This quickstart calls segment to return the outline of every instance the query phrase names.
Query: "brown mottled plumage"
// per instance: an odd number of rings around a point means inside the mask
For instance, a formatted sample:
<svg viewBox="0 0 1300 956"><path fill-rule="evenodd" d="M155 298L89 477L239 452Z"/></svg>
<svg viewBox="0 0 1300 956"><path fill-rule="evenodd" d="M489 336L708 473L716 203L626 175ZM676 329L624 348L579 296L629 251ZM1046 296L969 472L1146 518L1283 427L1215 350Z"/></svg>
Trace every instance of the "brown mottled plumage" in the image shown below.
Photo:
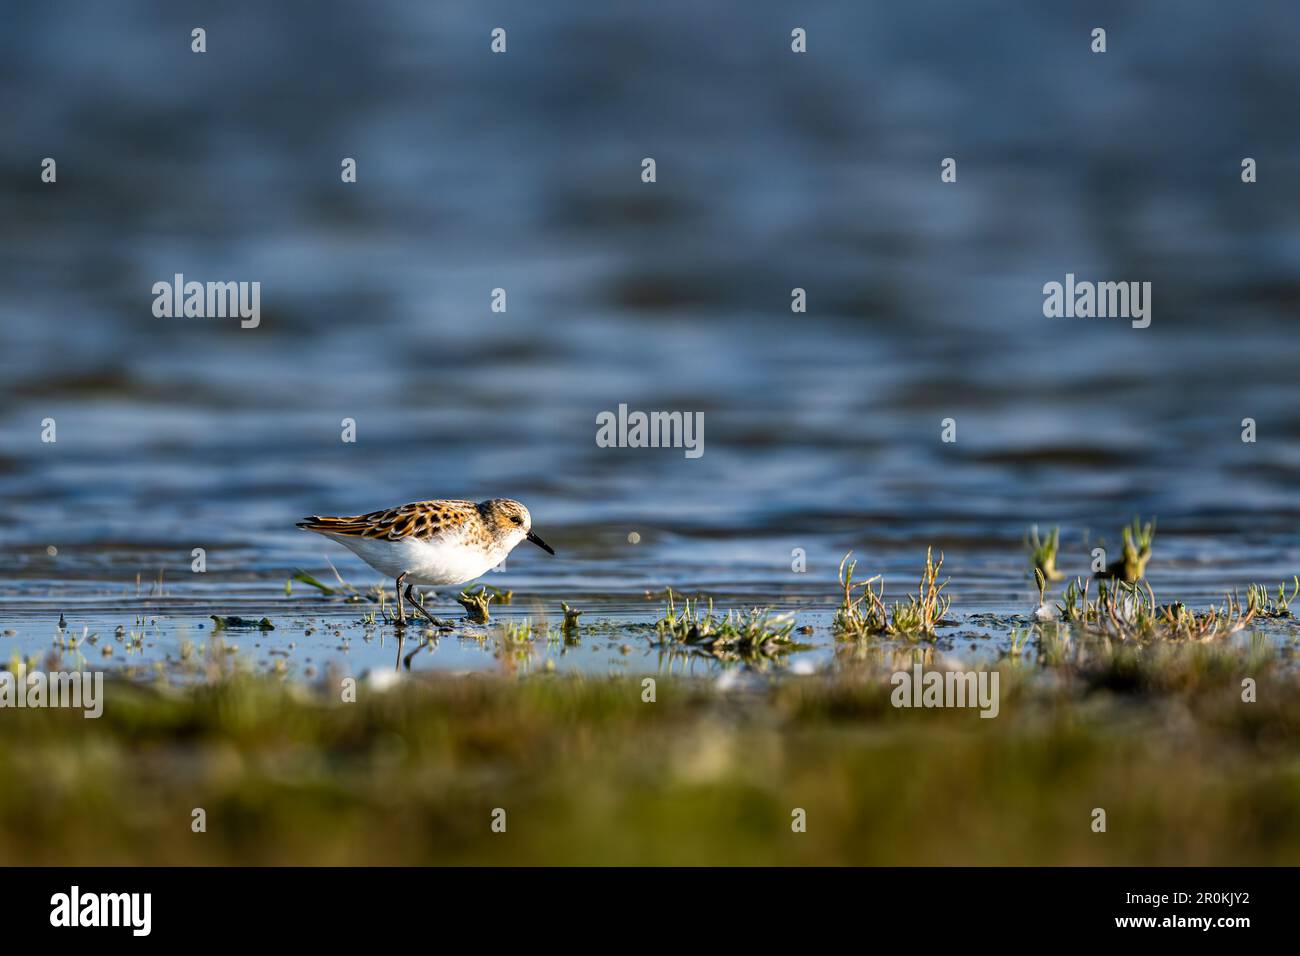
<svg viewBox="0 0 1300 956"><path fill-rule="evenodd" d="M317 532L394 540L411 537L427 540L442 535L450 530L469 531L473 538L487 540L487 522L476 503L463 500L430 500L406 504L397 507L354 516L312 516L298 523L298 527Z"/></svg>

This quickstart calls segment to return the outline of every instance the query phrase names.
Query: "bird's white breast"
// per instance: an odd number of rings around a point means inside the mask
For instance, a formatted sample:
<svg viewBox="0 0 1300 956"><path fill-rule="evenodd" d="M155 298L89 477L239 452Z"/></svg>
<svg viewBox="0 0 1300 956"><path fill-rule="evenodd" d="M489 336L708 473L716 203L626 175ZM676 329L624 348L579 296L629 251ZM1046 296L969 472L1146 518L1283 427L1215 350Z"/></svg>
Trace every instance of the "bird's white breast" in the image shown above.
<svg viewBox="0 0 1300 956"><path fill-rule="evenodd" d="M462 584L479 577L500 563L509 551L510 547L498 547L487 550L446 537L427 541L411 538L396 541L343 535L328 535L352 551L373 568L393 579L406 572L408 583L432 586Z"/></svg>

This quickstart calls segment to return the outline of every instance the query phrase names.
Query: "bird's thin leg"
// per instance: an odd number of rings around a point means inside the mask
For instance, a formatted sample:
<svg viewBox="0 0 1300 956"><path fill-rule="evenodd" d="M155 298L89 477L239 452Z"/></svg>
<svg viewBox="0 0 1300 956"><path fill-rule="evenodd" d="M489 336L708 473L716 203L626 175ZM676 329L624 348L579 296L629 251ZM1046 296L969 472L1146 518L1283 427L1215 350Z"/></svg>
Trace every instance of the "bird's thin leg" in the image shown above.
<svg viewBox="0 0 1300 956"><path fill-rule="evenodd" d="M429 613L424 607L422 601L417 600L414 590L414 585L407 585L406 596L415 612L436 626L443 623Z"/></svg>
<svg viewBox="0 0 1300 956"><path fill-rule="evenodd" d="M406 616L403 601L403 585L408 573L404 572L396 578L396 586L398 610L398 626L403 628L406 624Z"/></svg>

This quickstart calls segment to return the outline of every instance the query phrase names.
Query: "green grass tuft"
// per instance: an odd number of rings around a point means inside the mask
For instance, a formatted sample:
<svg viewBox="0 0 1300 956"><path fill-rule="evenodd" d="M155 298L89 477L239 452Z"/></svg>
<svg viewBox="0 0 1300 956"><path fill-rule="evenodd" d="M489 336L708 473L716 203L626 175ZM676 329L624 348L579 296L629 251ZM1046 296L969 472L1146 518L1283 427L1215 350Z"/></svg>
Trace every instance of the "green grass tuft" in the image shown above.
<svg viewBox="0 0 1300 956"><path fill-rule="evenodd" d="M1056 567L1060 535L1058 527L1054 527L1046 536L1040 538L1037 525L1034 525L1025 538L1025 545L1030 557L1032 570L1037 574L1041 574L1048 583L1061 580L1065 577Z"/></svg>
<svg viewBox="0 0 1300 956"><path fill-rule="evenodd" d="M711 598L704 613L700 609L700 601L684 600L679 611L673 594L670 588L664 615L655 625L656 643L663 645L687 645L717 654L722 652L742 656L779 654L799 647L792 637L796 621L789 615L775 615L766 610L755 608L745 612L730 611L724 616L715 616Z"/></svg>
<svg viewBox="0 0 1300 956"><path fill-rule="evenodd" d="M938 580L944 559L941 553L936 563L928 547L925 565L915 595L908 595L905 602L895 602L890 608L885 605L883 576L877 575L859 584L852 581L857 562L850 562L851 552L842 560L839 572L842 599L833 621L833 629L839 639L859 639L877 635L892 635L912 639L933 638L938 627L944 625L952 600L942 593L948 582Z"/></svg>

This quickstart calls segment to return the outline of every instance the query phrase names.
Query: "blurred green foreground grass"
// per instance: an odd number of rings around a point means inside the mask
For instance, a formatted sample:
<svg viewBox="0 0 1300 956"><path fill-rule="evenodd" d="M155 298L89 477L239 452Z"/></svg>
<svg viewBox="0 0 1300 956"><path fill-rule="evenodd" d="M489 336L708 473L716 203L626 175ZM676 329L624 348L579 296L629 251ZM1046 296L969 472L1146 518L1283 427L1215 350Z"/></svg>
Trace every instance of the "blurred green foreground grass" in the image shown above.
<svg viewBox="0 0 1300 956"><path fill-rule="evenodd" d="M887 668L838 666L832 675L786 678L745 690L722 690L713 682L660 678L654 703L643 703L640 679L502 676L408 678L385 690L361 680L355 703L264 677L235 676L192 689L109 683L103 718L87 721L79 711L3 711L0 720L0 863L25 864L1293 864L1300 860L1300 699L1294 669L1276 669L1237 650L1201 646L1113 651L1088 667L1050 671L1003 666L1000 716L983 720L974 711L893 709ZM1257 703L1241 702L1242 676L1258 680ZM794 809L806 811L806 833L791 832ZM1093 808L1106 810L1106 833L1093 832ZM190 828L196 807L206 812L206 833ZM491 829L496 808L505 810L505 833Z"/></svg>

